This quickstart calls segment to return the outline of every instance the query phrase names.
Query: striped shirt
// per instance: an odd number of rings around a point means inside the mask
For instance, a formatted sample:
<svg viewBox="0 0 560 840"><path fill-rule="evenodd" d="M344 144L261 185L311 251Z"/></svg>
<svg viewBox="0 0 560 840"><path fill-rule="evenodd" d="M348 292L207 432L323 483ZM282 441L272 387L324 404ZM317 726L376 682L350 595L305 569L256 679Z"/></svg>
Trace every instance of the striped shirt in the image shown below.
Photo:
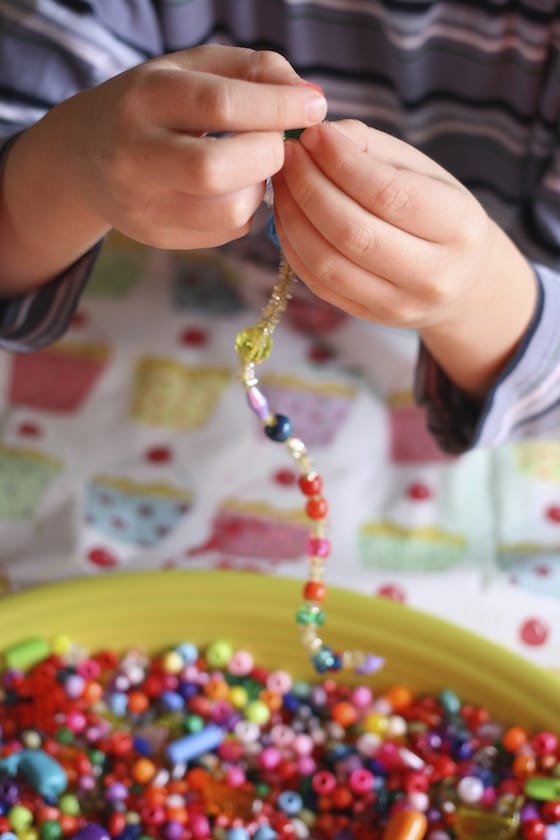
<svg viewBox="0 0 560 840"><path fill-rule="evenodd" d="M560 263L560 14L555 0L235 0L0 0L0 142L2 146L60 101L151 57L211 41L276 50L284 54L302 76L323 86L329 99L329 118L355 117L409 142L439 162L474 192L494 219L509 233L533 264L539 283L540 301L527 335L482 408L473 405L445 376L424 348L420 353L416 381L416 398L426 406L431 430L444 448L458 452L477 445L492 445L523 437L553 433L560 425ZM10 350L32 350L60 336L67 326L97 252L97 247L49 285L19 300L7 301L0 311L0 344Z"/></svg>

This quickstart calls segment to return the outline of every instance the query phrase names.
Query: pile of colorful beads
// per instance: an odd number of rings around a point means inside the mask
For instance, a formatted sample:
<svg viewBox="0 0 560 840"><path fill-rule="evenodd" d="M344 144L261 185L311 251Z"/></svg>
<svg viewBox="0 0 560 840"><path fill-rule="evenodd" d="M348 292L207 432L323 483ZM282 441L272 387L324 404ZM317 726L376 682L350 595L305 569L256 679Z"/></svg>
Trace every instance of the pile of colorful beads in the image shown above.
<svg viewBox="0 0 560 840"><path fill-rule="evenodd" d="M215 641L202 652L188 642L151 657L134 648L119 656L108 649L89 654L65 638L35 639L7 650L0 686L0 840L206 840L423 840L507 840L560 840L560 740L553 732L526 733L520 726L496 722L483 707L465 704L448 688L436 696L414 696L405 685L376 693L369 685L349 686L328 678L310 684L255 664L249 651L233 650L227 641Z"/></svg>

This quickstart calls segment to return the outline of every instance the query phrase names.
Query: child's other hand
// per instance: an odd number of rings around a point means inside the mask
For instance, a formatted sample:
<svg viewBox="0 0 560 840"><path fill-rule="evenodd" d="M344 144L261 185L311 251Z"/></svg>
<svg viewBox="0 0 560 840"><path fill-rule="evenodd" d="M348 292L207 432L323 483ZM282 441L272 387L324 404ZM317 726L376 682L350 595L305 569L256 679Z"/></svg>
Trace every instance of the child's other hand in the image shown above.
<svg viewBox="0 0 560 840"><path fill-rule="evenodd" d="M274 179L275 219L283 250L294 270L316 294L353 315L380 323L420 329L426 343L455 380L474 395L482 395L515 347L531 318L536 297L534 277L528 264L469 191L439 165L406 143L353 120L310 128L296 141L286 141L285 167ZM496 312L500 312L500 340L494 339ZM468 363L460 360L469 353Z"/></svg>
<svg viewBox="0 0 560 840"><path fill-rule="evenodd" d="M245 235L263 195L265 180L280 169L285 157L281 131L294 126L317 124L326 114L326 103L320 93L301 81L287 61L276 53L212 45L174 53L140 65L60 105L52 120L59 120L61 140L66 146L67 174L75 177L93 213L106 224L139 241L159 247L186 249L213 246ZM204 136L208 133L231 135L219 138Z"/></svg>

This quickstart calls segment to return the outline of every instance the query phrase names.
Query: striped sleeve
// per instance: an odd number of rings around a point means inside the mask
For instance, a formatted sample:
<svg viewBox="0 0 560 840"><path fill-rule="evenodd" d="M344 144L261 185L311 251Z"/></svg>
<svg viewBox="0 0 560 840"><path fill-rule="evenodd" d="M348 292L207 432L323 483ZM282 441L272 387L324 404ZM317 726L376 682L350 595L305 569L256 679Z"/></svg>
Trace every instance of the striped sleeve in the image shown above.
<svg viewBox="0 0 560 840"><path fill-rule="evenodd" d="M159 32L151 5L143 0L131 0L122 13L109 21L103 18L97 4L83 0L79 2L48 0L0 0L0 161L17 135L39 120L50 108L81 90L100 83L155 54L159 49ZM10 351L22 352L36 350L58 339L68 327L101 247L99 243L56 278L43 286L18 298L0 301L0 347ZM123 32L131 27L131 19L137 23L135 44L124 39Z"/></svg>
<svg viewBox="0 0 560 840"><path fill-rule="evenodd" d="M537 307L531 323L516 352L481 407L474 403L450 381L428 352L427 347L421 346L416 378L416 399L426 410L428 428L443 450L458 454L474 447L496 446L516 440L557 435L560 427L560 280L557 273L543 265L535 265L539 291Z"/></svg>

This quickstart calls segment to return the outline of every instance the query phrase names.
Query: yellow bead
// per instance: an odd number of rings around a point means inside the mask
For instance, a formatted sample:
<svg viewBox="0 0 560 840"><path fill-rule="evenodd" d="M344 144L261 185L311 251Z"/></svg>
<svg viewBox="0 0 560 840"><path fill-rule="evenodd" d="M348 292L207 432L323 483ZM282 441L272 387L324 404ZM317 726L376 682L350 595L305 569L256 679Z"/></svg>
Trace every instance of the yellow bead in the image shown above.
<svg viewBox="0 0 560 840"><path fill-rule="evenodd" d="M230 689L228 699L232 706L237 709L243 709L247 704L249 698L247 690L241 686L234 686Z"/></svg>
<svg viewBox="0 0 560 840"><path fill-rule="evenodd" d="M69 637L65 635L59 634L52 639L51 649L54 654L58 656L64 656L71 649L72 645L72 641Z"/></svg>
<svg viewBox="0 0 560 840"><path fill-rule="evenodd" d="M363 729L367 732L383 737L388 729L389 722L386 716L376 713L372 713L366 717L363 723Z"/></svg>
<svg viewBox="0 0 560 840"><path fill-rule="evenodd" d="M180 673L184 666L184 661L180 654L176 651L170 650L165 653L162 657L162 662L161 662L164 672L171 674L176 674Z"/></svg>
<svg viewBox="0 0 560 840"><path fill-rule="evenodd" d="M237 336L235 342L235 348L242 362L257 364L262 362L270 355L273 344L272 337L258 326L254 326L241 331Z"/></svg>

